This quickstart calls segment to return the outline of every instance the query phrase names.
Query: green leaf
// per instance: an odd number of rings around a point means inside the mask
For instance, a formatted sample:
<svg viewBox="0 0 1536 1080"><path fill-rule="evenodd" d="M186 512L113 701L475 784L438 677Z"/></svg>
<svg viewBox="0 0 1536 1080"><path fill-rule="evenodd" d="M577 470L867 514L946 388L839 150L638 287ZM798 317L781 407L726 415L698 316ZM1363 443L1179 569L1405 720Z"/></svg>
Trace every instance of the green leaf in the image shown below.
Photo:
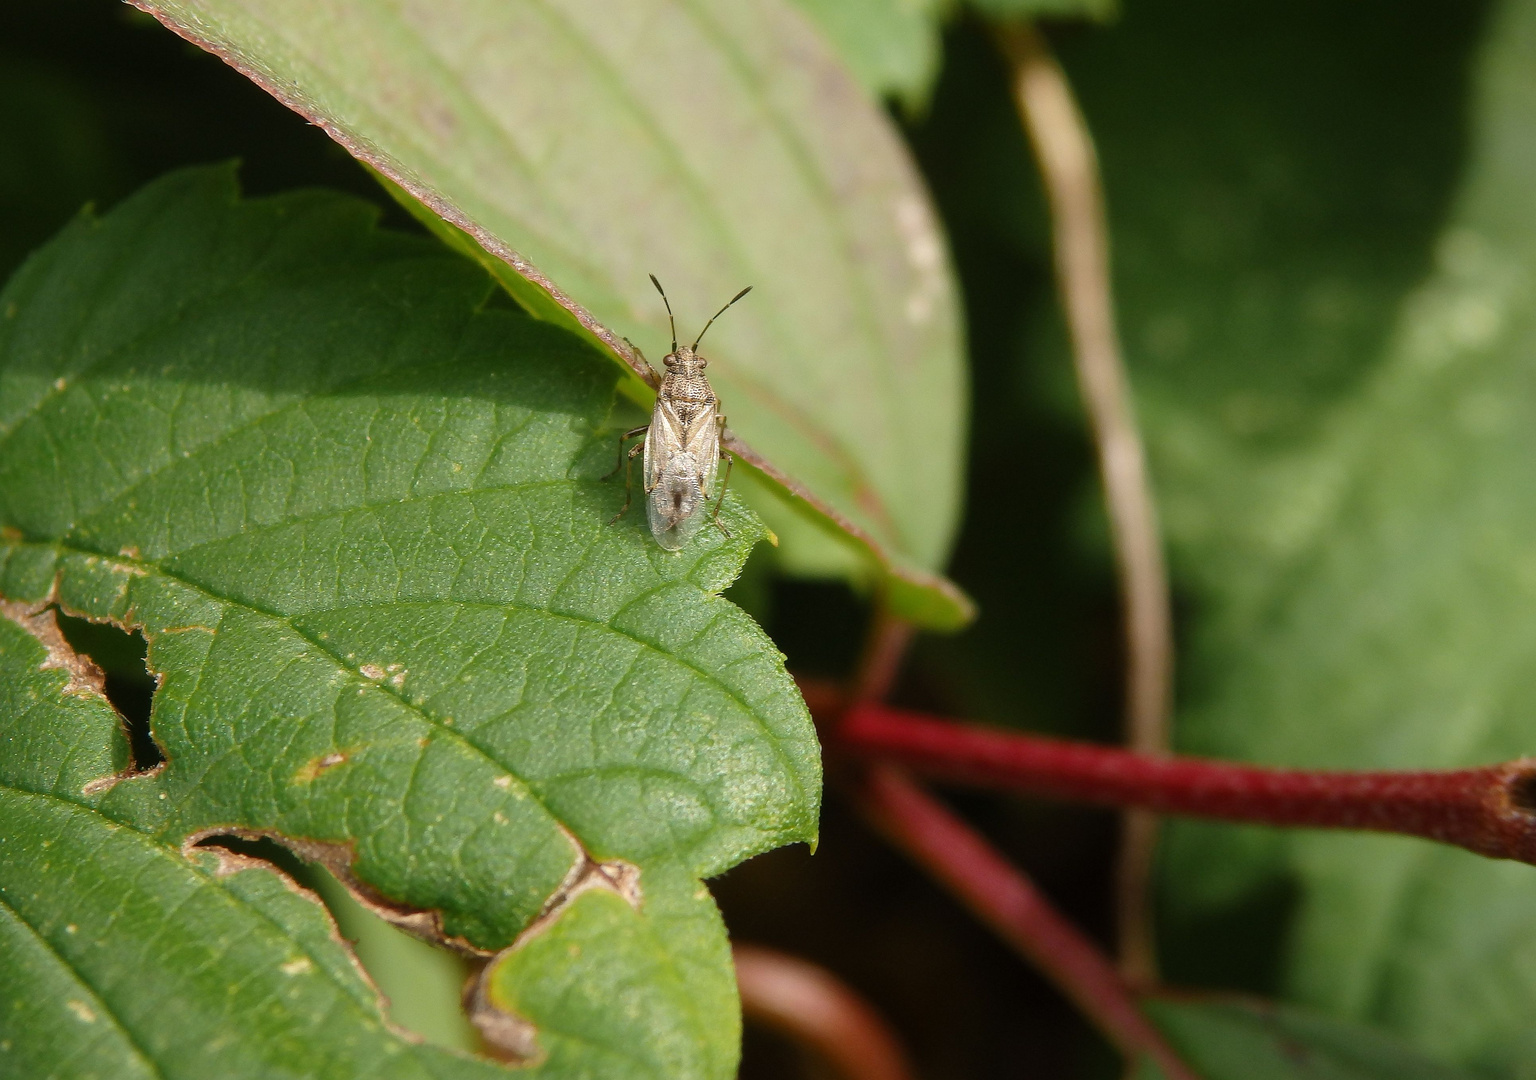
<svg viewBox="0 0 1536 1080"><path fill-rule="evenodd" d="M1376 1031L1295 1008L1254 1001L1231 1000L1189 1001L1163 998L1147 1002L1146 1009L1181 1057L1204 1080L1457 1080L1466 1074L1425 1058L1403 1044ZM1163 1074L1149 1063L1143 1063L1139 1076L1152 1080Z"/></svg>
<svg viewBox="0 0 1536 1080"><path fill-rule="evenodd" d="M471 969L465 958L422 941L373 913L328 872L311 868L312 886L331 913L342 936L352 944L353 951L386 1002L386 1014L390 1022L438 1046L472 1052L478 1048L478 1037L462 1006L462 991Z"/></svg>
<svg viewBox="0 0 1536 1080"><path fill-rule="evenodd" d="M677 1076L734 1076L740 1020L736 1010L734 971L720 918L704 886L677 876L662 883L652 876L643 916L612 892L595 890L582 893L553 927L495 961L487 974L485 993L492 1008L520 1016L559 1016L562 1022L539 1037L551 1076L599 1076L616 1080Z"/></svg>
<svg viewBox="0 0 1536 1080"><path fill-rule="evenodd" d="M1497 7L1476 50L1479 9L1426 5L1410 18L1396 5L1248 12L1225 27L1221 48L1201 37L1228 5L1132 4L1121 28L1069 59L1104 154L1115 230L1125 328L1178 577L1196 615L1187 637L1179 741L1192 751L1298 766L1422 768L1502 761L1536 749L1536 443L1536 290L1536 163L1528 135L1536 121L1536 3L1514 0ZM1277 940L1280 990L1332 1012L1394 1030L1443 1058L1526 1076L1536 1055L1536 871L1416 841L1348 835L1296 835L1189 825L1173 829L1165 878L1175 920L1194 928L1243 924L1242 934ZM1295 882L1298 900L1289 930L1236 918L1275 879Z"/></svg>
<svg viewBox="0 0 1536 1080"><path fill-rule="evenodd" d="M222 56L332 136L526 281L501 278L534 315L578 323L620 355L623 334L657 355L670 341L666 315L646 276L653 271L666 286L686 336L740 286L755 285L753 297L710 332L711 374L735 432L826 504L822 511L759 475L755 501L784 539L781 561L792 572L898 579L929 597L909 612L944 627L967 620L970 601L936 573L946 560L958 520L965 410L959 323L945 245L927 198L891 124L785 0L744 5L723 0L640 0L620 6L461 0L408 10L361 2L316 7L220 0L142 0L140 5L183 35ZM804 539L831 530L841 551Z"/></svg>
<svg viewBox="0 0 1536 1080"><path fill-rule="evenodd" d="M50 664L50 652L16 620L0 617L0 906L0 1072L8 1076L108 1080L178 1076L269 1077L276 1075L471 1078L505 1076L494 1067L409 1042L385 1026L376 994L361 976L319 905L255 861L222 860L214 850L190 850L101 812L99 795L84 795L84 785L117 767L123 742L118 717L102 696Z"/></svg>
<svg viewBox="0 0 1536 1080"><path fill-rule="evenodd" d="M937 72L940 52L939 23L943 5L941 0L792 0L816 25L860 83L874 95L892 94L912 105L920 105L927 97Z"/></svg>
<svg viewBox="0 0 1536 1080"><path fill-rule="evenodd" d="M497 305L484 274L430 242L374 231L369 207L321 192L239 203L228 169L173 174L99 221L82 219L25 266L0 298L0 595L142 630L159 685L150 725L168 760L159 774L125 779L99 798L99 810L169 844L224 831L275 836L328 866L417 932L508 955L520 993L551 1075L578 1075L592 1056L632 1055L636 1075L729 1076L736 1055L734 991L724 930L698 880L779 843L815 839L820 762L808 714L773 645L743 613L718 596L765 530L729 496L722 515L734 538L707 529L680 555L661 551L637 513L607 527L624 500L622 483L602 482L631 409L615 401L617 369L568 332ZM692 1035L686 1058L660 1028L631 1045L617 1018L584 1011L613 987L548 994L574 977L566 964L527 960L523 947L561 933L595 886L638 904L625 931L646 942L593 965L591 977L650 988L649 1010ZM687 970L697 1002L683 1002L633 965ZM547 1041L575 1030L607 1036L556 1054Z"/></svg>

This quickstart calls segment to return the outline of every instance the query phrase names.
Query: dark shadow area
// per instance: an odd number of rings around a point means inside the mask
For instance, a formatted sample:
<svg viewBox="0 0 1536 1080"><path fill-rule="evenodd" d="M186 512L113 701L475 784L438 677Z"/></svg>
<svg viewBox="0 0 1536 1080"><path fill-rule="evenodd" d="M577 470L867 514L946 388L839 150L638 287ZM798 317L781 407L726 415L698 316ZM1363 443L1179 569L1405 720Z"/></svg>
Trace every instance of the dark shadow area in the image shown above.
<svg viewBox="0 0 1536 1080"><path fill-rule="evenodd" d="M1091 447L1077 407L1070 363L1061 347L1039 348L1039 326L1057 327L1046 218L1033 163L1011 100L1004 67L981 26L962 21L947 36L944 68L929 112L907 133L948 229L962 291L969 341L971 424L966 510L949 573L980 603L980 618L960 636L920 639L906 693L950 714L1055 733L1112 737L1118 728L1119 650L1114 574L1103 545L1083 543L1084 519L1093 535L1103 534Z"/></svg>
<svg viewBox="0 0 1536 1080"><path fill-rule="evenodd" d="M302 886L312 890L316 888L317 872L307 863L282 844L268 837L249 839L227 834L217 834L204 837L192 846L199 848L219 848L237 855L267 863Z"/></svg>
<svg viewBox="0 0 1536 1080"><path fill-rule="evenodd" d="M766 583L766 617L762 623L779 649L785 653L789 670L796 675L830 679L845 679L854 671L861 656L869 618L870 604L844 583L791 580L772 576Z"/></svg>
<svg viewBox="0 0 1536 1080"><path fill-rule="evenodd" d="M45 5L11 4L0 6L0 172L0 280L87 203L106 210L145 183L176 167L239 158L244 189L256 195L319 184L356 194L380 206L392 228L420 229L343 149L221 61L172 35L149 17L115 0L56 0Z"/></svg>
<svg viewBox="0 0 1536 1080"><path fill-rule="evenodd" d="M106 697L123 718L129 742L131 769L136 772L147 772L165 761L165 755L150 733L150 717L157 684L146 668L147 643L139 631L127 632L112 624L96 623L61 613L56 614L58 625L67 642L77 652L89 657L104 672Z"/></svg>
<svg viewBox="0 0 1536 1080"><path fill-rule="evenodd" d="M813 1080L833 1080L834 1076L828 1066L816 1060L780 1034L749 1019L744 1022L742 1048L743 1067L738 1080L803 1077Z"/></svg>
<svg viewBox="0 0 1536 1080"><path fill-rule="evenodd" d="M1282 980L1289 927L1301 895L1294 879L1278 876L1261 881L1236 901L1219 909L1184 910L1177 907L1163 913L1157 928L1164 978L1171 986L1211 988L1272 997Z"/></svg>
<svg viewBox="0 0 1536 1080"><path fill-rule="evenodd" d="M1527 815L1536 815L1536 770L1526 770L1508 780L1507 789L1509 802L1512 808Z"/></svg>
<svg viewBox="0 0 1536 1080"><path fill-rule="evenodd" d="M922 1080L971 1080L976 1077L1013 1076L1112 1078L1117 1074L1114 1058L1056 992L943 892L863 825L832 789L824 808L820 847L813 857L803 845L785 848L751 860L710 883L735 940L765 944L823 964L869 1000L901 1038ZM1056 827L1054 821L1020 819L1000 810L995 800L956 798L947 791L943 797L984 828L1009 853L1034 869L1044 846L1104 840ZM746 1040L741 1080L781 1080L828 1075L772 1034L758 1031ZM1085 883L1054 878L1041 881L1057 900L1077 912L1087 892L1104 893L1099 882ZM1091 828L1109 826L1109 815L1072 815L1080 820L1098 818Z"/></svg>

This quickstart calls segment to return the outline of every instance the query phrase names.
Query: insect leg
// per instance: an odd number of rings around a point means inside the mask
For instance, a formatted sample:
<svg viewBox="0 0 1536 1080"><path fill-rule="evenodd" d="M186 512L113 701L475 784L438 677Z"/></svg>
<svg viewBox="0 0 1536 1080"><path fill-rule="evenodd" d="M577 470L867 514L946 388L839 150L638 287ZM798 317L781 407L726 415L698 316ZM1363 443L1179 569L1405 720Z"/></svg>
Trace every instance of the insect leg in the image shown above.
<svg viewBox="0 0 1536 1080"><path fill-rule="evenodd" d="M726 489L728 485L730 473L734 463L734 456L727 451L721 450L719 455L727 461L727 468L722 482L720 494L713 512L712 521L725 537L730 539L732 535L725 525L719 520L719 515Z"/></svg>
<svg viewBox="0 0 1536 1080"><path fill-rule="evenodd" d="M624 443L631 438L644 433L648 430L649 424L634 428L622 434L619 439L618 458L615 469L604 475L601 479L605 481L615 475L625 466ZM630 453L630 457L634 456L633 448Z"/></svg>
<svg viewBox="0 0 1536 1080"><path fill-rule="evenodd" d="M632 497L632 460L644 449L644 443L638 443L630 449L626 458L622 458L626 481L626 498L622 507L607 524L611 526L625 514L631 505Z"/></svg>

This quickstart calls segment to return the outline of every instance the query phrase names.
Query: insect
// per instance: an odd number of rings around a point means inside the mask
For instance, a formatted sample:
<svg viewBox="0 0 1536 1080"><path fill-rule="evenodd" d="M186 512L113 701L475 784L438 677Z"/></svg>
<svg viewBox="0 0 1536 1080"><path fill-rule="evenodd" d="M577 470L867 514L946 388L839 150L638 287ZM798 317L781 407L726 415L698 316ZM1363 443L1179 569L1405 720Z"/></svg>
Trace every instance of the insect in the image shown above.
<svg viewBox="0 0 1536 1080"><path fill-rule="evenodd" d="M713 524L728 538L731 533L718 518L734 458L719 446L726 419L719 411L719 402L704 373L708 361L696 352L704 335L716 319L751 290L751 285L743 289L710 318L692 345L679 348L671 306L659 282L653 274L649 277L666 305L672 336L672 351L663 358L665 368L650 422L620 436L618 464L609 477L624 469L626 477L626 503L608 524L616 522L629 508L632 498L630 463L643 451L643 479L649 525L654 539L664 550L679 551L696 533L702 521L702 508L714 497ZM713 491L721 457L728 461L717 498ZM646 439L624 452L624 442L643 433Z"/></svg>

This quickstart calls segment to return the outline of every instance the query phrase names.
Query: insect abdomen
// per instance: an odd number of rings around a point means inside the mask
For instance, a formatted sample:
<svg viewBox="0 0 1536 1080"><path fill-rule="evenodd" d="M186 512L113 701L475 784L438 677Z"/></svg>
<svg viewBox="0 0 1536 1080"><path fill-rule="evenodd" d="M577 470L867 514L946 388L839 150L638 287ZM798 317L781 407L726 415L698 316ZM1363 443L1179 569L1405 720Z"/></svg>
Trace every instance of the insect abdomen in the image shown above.
<svg viewBox="0 0 1536 1080"><path fill-rule="evenodd" d="M669 551L680 550L697 531L704 517L699 512L705 500L699 481L700 473L699 464L691 453L680 451L668 456L654 487L647 495L647 517L653 536L660 546Z"/></svg>

